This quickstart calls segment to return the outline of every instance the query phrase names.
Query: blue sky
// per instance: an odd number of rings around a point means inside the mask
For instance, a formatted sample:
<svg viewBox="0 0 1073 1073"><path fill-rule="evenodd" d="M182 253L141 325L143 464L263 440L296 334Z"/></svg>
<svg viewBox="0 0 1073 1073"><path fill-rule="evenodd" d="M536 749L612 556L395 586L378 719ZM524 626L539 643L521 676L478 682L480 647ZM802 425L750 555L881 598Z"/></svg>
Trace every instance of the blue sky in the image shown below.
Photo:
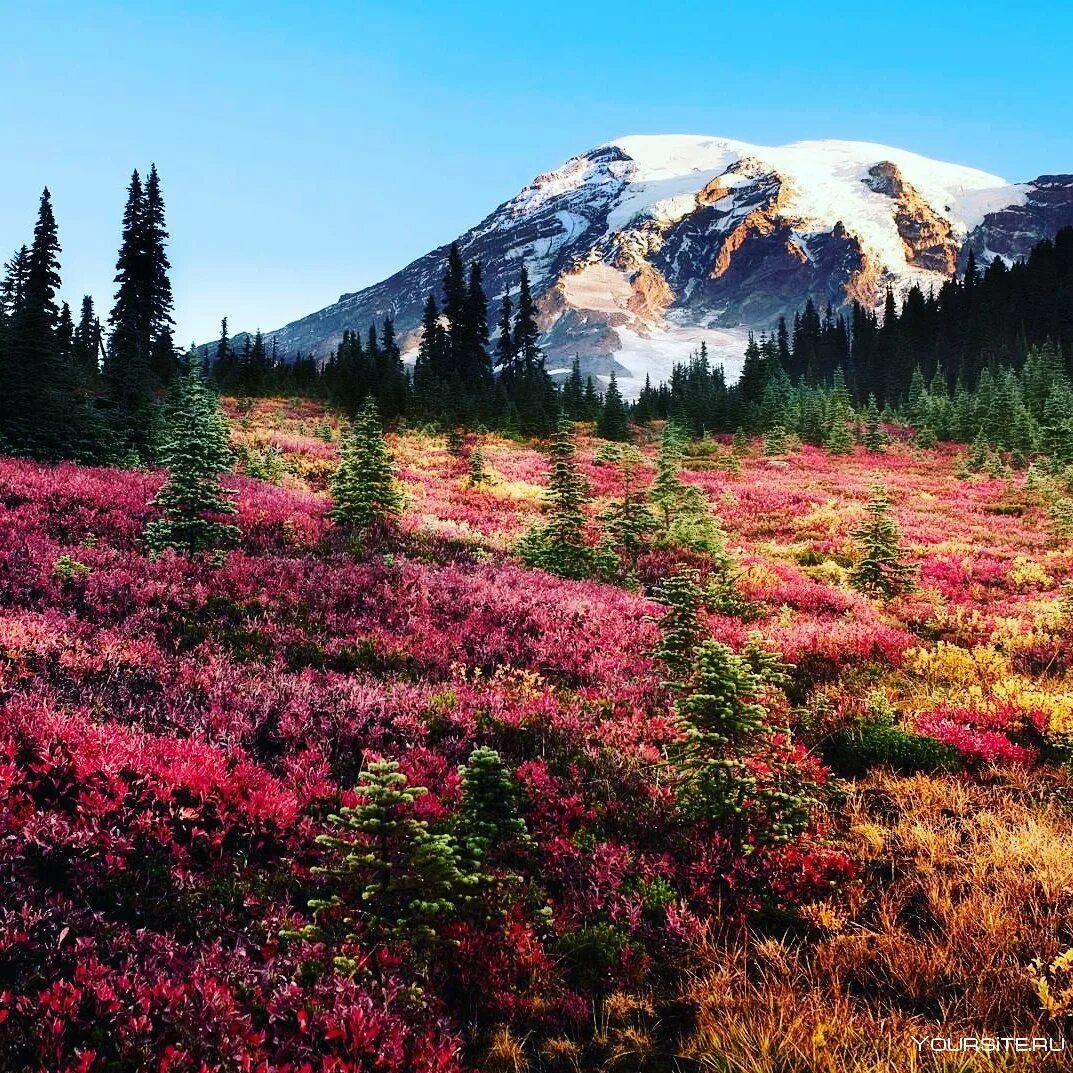
<svg viewBox="0 0 1073 1073"><path fill-rule="evenodd" d="M52 188L63 243L64 294L74 305L86 291L108 309L124 190L132 168L158 163L168 204L179 340L212 338L223 314L235 328L271 329L378 279L470 226L538 173L587 148L626 133L707 133L767 144L827 137L876 141L979 167L1014 180L1073 168L1073 94L1068 45L1073 38L1073 5L1039 0L1020 8L1008 3L721 3L715 2L419 3L70 2L0 2L0 257L28 240L41 187Z"/></svg>

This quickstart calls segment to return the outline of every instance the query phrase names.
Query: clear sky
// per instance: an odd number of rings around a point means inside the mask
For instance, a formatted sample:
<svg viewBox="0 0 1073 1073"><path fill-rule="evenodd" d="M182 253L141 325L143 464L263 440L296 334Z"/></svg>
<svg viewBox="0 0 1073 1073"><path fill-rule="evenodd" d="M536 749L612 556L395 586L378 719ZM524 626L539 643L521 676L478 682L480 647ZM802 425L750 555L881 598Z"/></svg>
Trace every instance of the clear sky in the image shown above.
<svg viewBox="0 0 1073 1073"><path fill-rule="evenodd" d="M212 338L223 314L235 329L274 328L377 280L476 222L535 175L590 147L627 133L705 133L770 145L810 138L858 139L891 144L1019 179L1073 168L1073 3L1065 2L797 2L497 2L218 2L0 0L0 258L29 239L40 189L51 187L60 227L65 295L74 307L85 291L108 309L125 187L132 169L158 163L168 210L179 341Z"/></svg>

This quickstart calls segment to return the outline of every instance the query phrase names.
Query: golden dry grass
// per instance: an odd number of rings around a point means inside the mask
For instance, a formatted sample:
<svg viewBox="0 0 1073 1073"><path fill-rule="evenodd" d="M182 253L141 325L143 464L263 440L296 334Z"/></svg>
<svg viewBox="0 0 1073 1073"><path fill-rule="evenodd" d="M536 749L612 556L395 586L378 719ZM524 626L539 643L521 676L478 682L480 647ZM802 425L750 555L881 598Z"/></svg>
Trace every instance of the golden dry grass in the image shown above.
<svg viewBox="0 0 1073 1073"><path fill-rule="evenodd" d="M703 1067L739 1073L901 1073L911 1071L1043 1070L1073 1068L1073 1056L943 1054L917 1051L913 1037L1044 1036L1058 1040L1073 1026L1065 964L1052 973L1045 968L1073 944L1073 819L1066 798L1070 788L1066 778L1005 774L977 784L950 778L874 776L857 787L846 802L842 843L865 868L861 879L841 903L815 906L803 915L813 929L810 936L756 937L746 946L711 951L709 968L690 989L699 1011L696 1032L683 1051ZM1051 975L1051 1013L1045 1012L1040 980Z"/></svg>

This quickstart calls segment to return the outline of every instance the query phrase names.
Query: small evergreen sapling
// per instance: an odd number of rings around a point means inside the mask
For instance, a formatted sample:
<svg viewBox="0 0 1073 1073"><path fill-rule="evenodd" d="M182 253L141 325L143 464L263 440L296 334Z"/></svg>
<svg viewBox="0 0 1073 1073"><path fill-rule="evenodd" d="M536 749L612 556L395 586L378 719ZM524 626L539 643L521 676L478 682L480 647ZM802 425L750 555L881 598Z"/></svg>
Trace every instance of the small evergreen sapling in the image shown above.
<svg viewBox="0 0 1073 1073"><path fill-rule="evenodd" d="M874 394L869 397L867 408L865 412L865 425L862 442L866 449L873 453L877 453L883 450L888 442L888 438L882 424L881 417Z"/></svg>
<svg viewBox="0 0 1073 1073"><path fill-rule="evenodd" d="M687 677L693 664L694 654L705 633L698 616L705 600L698 573L695 569L683 567L662 581L654 592L654 599L668 608L659 620L660 640L652 655L666 667L670 676L665 684L679 688Z"/></svg>
<svg viewBox="0 0 1073 1073"><path fill-rule="evenodd" d="M457 916L473 880L464 873L456 843L448 833L433 833L426 821L413 816L414 800L428 792L425 787L410 784L396 761L379 760L360 774L357 790L361 802L328 817L335 831L316 838L330 856L330 863L313 867L313 873L325 877L333 891L327 896L309 901L318 923L298 933L308 938L324 938L329 921L338 920L344 931L340 946L373 945L372 971L377 972L376 951L385 947L408 951L416 968L424 967L435 948L446 941L440 936L444 924ZM333 959L337 969L353 975L360 966L356 959L344 953Z"/></svg>
<svg viewBox="0 0 1073 1073"><path fill-rule="evenodd" d="M891 513L891 503L882 488L876 486L866 508L867 513L864 523L852 533L860 549L861 557L851 572L850 579L855 588L872 596L890 597L913 589L915 569L904 561L904 553L900 545L900 533Z"/></svg>
<svg viewBox="0 0 1073 1073"><path fill-rule="evenodd" d="M472 488L489 482L489 475L485 465L484 456L480 446L476 444L470 452L468 461L467 482Z"/></svg>
<svg viewBox="0 0 1073 1073"><path fill-rule="evenodd" d="M463 857L472 863L473 870L482 873L492 860L532 844L527 827L518 810L518 784L496 750L480 745L470 753L465 765L459 768L459 778L462 791L462 800L456 822L456 833Z"/></svg>
<svg viewBox="0 0 1073 1073"><path fill-rule="evenodd" d="M145 543L151 554L158 554L169 548L181 553L196 554L221 548L237 540L240 531L220 518L236 512L230 493L221 488L218 475L230 468L231 460L226 424L215 397L196 368L176 380L165 411L165 428L160 449L161 460L170 473L167 480L153 501L160 515L146 526Z"/></svg>
<svg viewBox="0 0 1073 1073"><path fill-rule="evenodd" d="M621 495L611 503L601 516L605 529L605 541L618 557L621 568L628 578L635 573L640 555L649 547L651 534L656 527L655 519L637 482L637 471L643 457L636 448L627 445L622 448L617 459L621 485Z"/></svg>
<svg viewBox="0 0 1073 1073"><path fill-rule="evenodd" d="M824 446L830 454L841 455L852 454L855 442L852 430L846 421L837 415L824 439Z"/></svg>
<svg viewBox="0 0 1073 1073"><path fill-rule="evenodd" d="M723 644L709 639L697 648L692 672L674 709L683 739L673 752L681 778L678 794L680 809L688 819L716 824L737 852L748 853L759 845L788 842L807 827L813 802L804 780L776 741L789 737L786 729L770 726L768 711L758 699L765 685L745 660Z"/></svg>
<svg viewBox="0 0 1073 1073"><path fill-rule="evenodd" d="M403 500L395 480L393 459L387 446L374 402L368 401L343 435L340 444L340 464L331 482L333 504L330 515L336 522L350 530L360 539L373 525L389 523L402 511Z"/></svg>
<svg viewBox="0 0 1073 1073"><path fill-rule="evenodd" d="M585 481L578 469L571 422L564 415L560 421L550 449L551 467L544 505L550 519L546 523L531 530L519 542L517 551L527 564L567 578L580 579L606 575L613 569L612 557L606 550L592 547L586 541L586 519L584 507L589 500Z"/></svg>
<svg viewBox="0 0 1073 1073"><path fill-rule="evenodd" d="M712 514L704 493L697 486L683 482L679 476L684 458L684 433L675 423L669 422L664 430L656 463L656 472L649 490L649 502L657 522L657 543L664 546L677 547L700 552L721 553L725 544L725 534Z"/></svg>

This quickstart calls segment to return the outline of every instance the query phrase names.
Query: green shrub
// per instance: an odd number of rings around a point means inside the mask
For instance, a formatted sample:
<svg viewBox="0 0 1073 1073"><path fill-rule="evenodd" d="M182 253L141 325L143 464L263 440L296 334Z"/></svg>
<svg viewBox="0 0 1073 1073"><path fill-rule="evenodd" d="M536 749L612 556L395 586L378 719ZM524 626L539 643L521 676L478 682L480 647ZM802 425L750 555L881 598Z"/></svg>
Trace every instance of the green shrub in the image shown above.
<svg viewBox="0 0 1073 1073"><path fill-rule="evenodd" d="M840 774L850 776L860 775L876 767L888 767L903 774L920 773L929 774L953 770L959 766L958 754L953 747L926 736L916 734L885 722L873 721L861 723L837 736L832 742L828 752L831 765Z"/></svg>

